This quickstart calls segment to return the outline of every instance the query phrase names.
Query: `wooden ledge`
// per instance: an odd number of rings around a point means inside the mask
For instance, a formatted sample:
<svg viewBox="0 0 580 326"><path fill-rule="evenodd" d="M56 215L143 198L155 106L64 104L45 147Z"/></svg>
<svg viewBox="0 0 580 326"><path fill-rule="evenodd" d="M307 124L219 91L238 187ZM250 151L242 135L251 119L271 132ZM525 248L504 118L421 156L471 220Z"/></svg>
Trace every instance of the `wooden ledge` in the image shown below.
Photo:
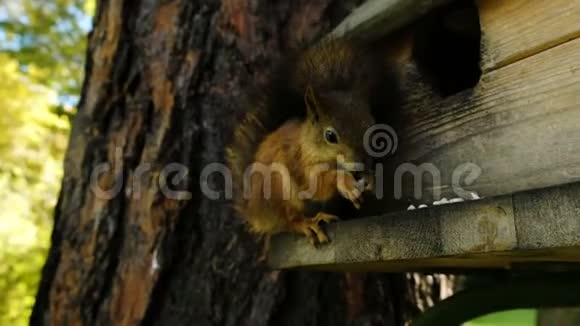
<svg viewBox="0 0 580 326"><path fill-rule="evenodd" d="M411 211L332 224L325 227L332 242L315 249L302 237L284 233L273 238L269 261L272 268L279 269L303 269L333 271L369 271L392 272L425 271L447 271L456 269L509 268L513 265L544 262L580 263L580 183L494 198Z"/></svg>
<svg viewBox="0 0 580 326"><path fill-rule="evenodd" d="M371 40L376 39L405 26L435 8L451 1L448 0L368 0L356 9L348 16L331 32L331 36L336 37L356 38L363 40Z"/></svg>

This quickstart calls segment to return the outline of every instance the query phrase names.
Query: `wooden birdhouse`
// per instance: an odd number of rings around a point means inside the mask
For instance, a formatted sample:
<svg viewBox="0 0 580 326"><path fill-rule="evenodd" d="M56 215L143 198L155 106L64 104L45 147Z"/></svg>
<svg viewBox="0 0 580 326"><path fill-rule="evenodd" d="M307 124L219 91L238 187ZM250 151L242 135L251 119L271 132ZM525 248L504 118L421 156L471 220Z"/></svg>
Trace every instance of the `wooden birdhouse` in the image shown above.
<svg viewBox="0 0 580 326"><path fill-rule="evenodd" d="M331 243L315 248L299 237L284 234L273 239L269 263L276 268L308 269L329 271L430 272L501 270L540 270L547 283L554 275L547 272L574 270L580 261L580 103L580 0L488 0L470 1L370 0L361 5L334 30L333 36L355 38L372 44L400 66L405 96L402 112L404 125L398 137L398 148L382 185L390 198L383 198L380 212L369 217L327 225ZM505 285L511 291L505 295L505 308L518 302L512 295L517 292L522 298L527 296ZM556 291L578 287L577 281L546 286ZM575 301L555 293L551 298L563 305ZM525 288L530 289L542 282L527 282ZM542 305L528 301L524 306Z"/></svg>

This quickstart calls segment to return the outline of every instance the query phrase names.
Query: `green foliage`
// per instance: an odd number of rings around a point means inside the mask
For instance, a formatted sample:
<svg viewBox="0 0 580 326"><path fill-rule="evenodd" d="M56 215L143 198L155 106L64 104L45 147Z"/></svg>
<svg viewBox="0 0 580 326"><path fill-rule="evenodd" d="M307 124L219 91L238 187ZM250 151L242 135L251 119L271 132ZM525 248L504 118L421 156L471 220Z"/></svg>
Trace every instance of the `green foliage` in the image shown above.
<svg viewBox="0 0 580 326"><path fill-rule="evenodd" d="M69 121L66 117L74 112L73 106L80 92L86 44L86 35L91 24L89 13L94 10L95 1L65 0L0 0L0 264L0 325L27 325L40 277L40 271L45 260L52 226L52 217L62 177L62 162L68 138Z"/></svg>
<svg viewBox="0 0 580 326"><path fill-rule="evenodd" d="M49 1L41 0L0 0L0 52L9 54L19 62L21 70L39 83L57 91L60 97L74 99L78 96L81 86L86 43L86 35L92 22L90 18L94 9L94 1L68 0L53 0Z"/></svg>
<svg viewBox="0 0 580 326"><path fill-rule="evenodd" d="M536 310L509 310L511 311L500 312L487 315L466 323L467 326L533 326L537 325L536 318L537 320L537 314Z"/></svg>
<svg viewBox="0 0 580 326"><path fill-rule="evenodd" d="M26 324L28 313L33 302L42 264L45 257L50 235L52 212L55 205L62 172L62 161L67 139L69 124L67 119L51 113L50 108L56 103L57 97L55 92L41 85L32 82L25 76L19 72L17 62L4 54L0 54L0 106L2 110L0 117L0 195L0 325L15 324Z"/></svg>

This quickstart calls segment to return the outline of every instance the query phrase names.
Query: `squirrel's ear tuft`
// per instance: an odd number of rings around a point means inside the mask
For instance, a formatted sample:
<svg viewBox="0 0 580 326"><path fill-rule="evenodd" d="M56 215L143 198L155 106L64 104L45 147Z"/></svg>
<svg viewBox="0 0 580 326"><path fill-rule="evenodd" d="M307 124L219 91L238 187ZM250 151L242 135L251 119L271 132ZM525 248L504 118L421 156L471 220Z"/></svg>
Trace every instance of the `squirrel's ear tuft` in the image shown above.
<svg viewBox="0 0 580 326"><path fill-rule="evenodd" d="M319 114L320 108L318 100L312 87L309 85L306 89L304 97L305 104L307 112L307 118L315 122L319 122Z"/></svg>

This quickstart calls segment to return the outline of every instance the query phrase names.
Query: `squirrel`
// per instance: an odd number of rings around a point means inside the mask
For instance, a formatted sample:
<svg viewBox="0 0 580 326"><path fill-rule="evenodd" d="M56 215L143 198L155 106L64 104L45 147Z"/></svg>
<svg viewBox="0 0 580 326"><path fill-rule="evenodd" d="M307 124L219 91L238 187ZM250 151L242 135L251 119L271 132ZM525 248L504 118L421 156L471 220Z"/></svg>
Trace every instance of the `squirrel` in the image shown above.
<svg viewBox="0 0 580 326"><path fill-rule="evenodd" d="M226 149L226 162L232 174L234 185L234 211L247 222L251 232L262 237L284 232L292 232L304 235L312 245L327 243L329 239L320 224L339 220L339 216L328 209L333 202L344 200L357 210L363 204L363 193L372 192L375 183L372 169L374 158L367 153L363 141L367 130L376 124L391 121L399 100L397 72L387 61L351 41L332 39L289 56L276 67L264 85L258 86L248 93L247 113L235 130L232 141Z"/></svg>

